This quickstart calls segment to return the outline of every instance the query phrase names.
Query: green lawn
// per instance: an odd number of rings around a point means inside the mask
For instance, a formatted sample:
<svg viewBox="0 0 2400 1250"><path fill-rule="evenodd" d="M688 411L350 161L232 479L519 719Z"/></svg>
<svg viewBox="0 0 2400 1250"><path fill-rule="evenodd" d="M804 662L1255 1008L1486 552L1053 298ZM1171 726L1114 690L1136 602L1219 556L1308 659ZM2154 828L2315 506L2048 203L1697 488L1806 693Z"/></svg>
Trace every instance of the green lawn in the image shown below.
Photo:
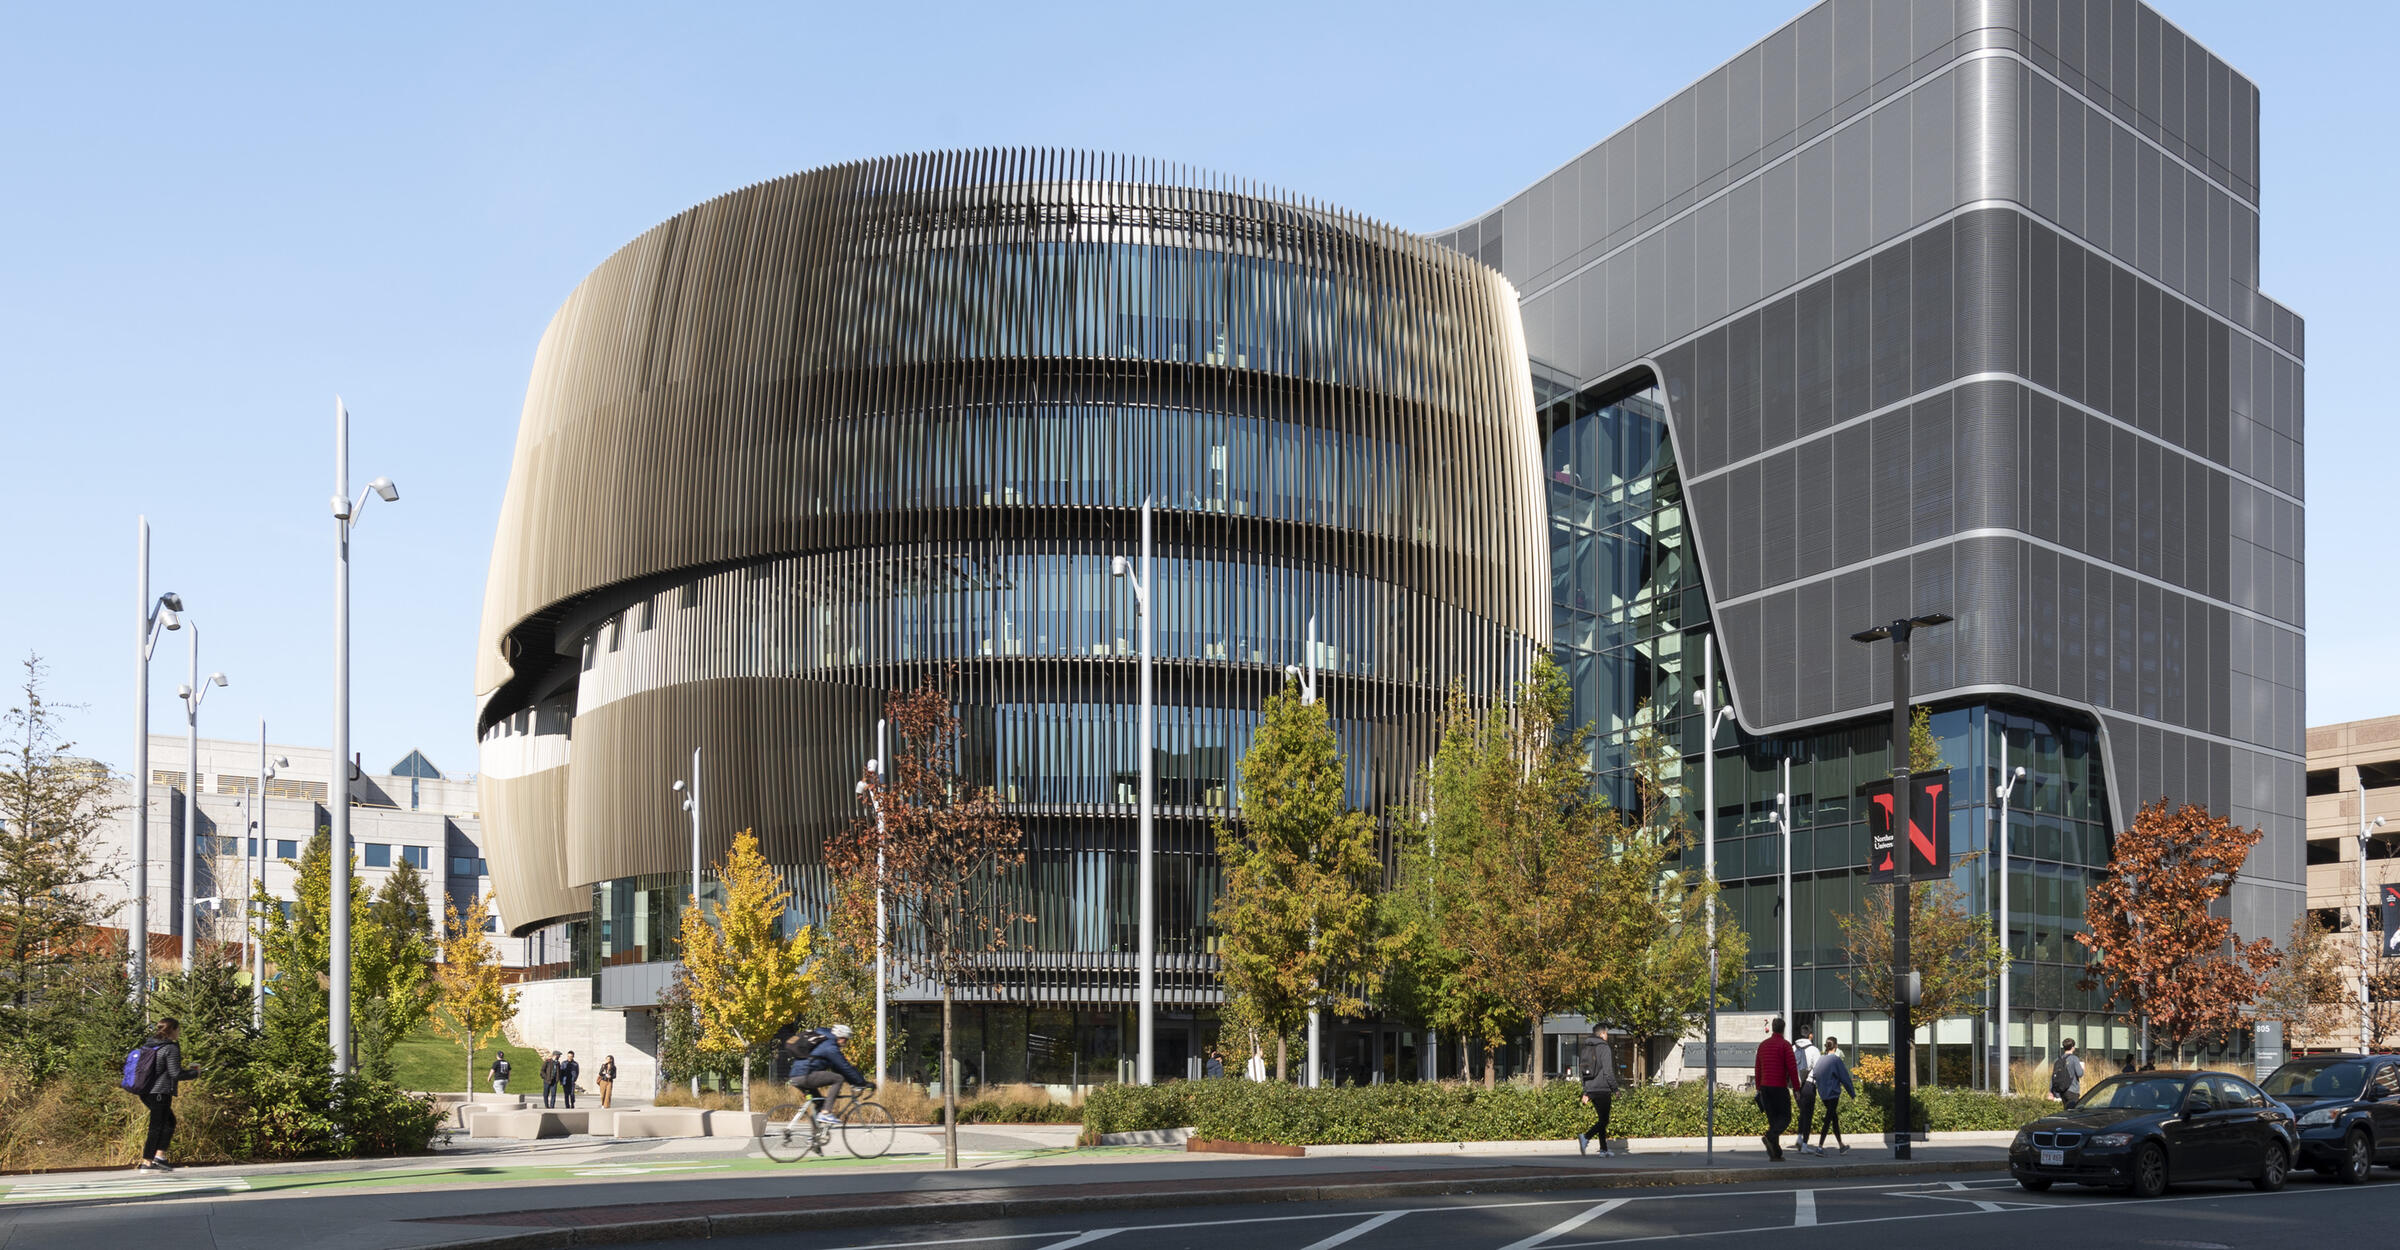
<svg viewBox="0 0 2400 1250"><path fill-rule="evenodd" d="M436 1092L456 1092L465 1088L465 1050L459 1043L439 1034L428 1023L395 1046L393 1054L396 1081L405 1089ZM503 1042L499 1045L508 1052L513 1068L511 1091L540 1090L539 1061L533 1049ZM490 1089L486 1075L492 1056L492 1045L486 1045L477 1053L475 1065L475 1089L480 1092Z"/></svg>

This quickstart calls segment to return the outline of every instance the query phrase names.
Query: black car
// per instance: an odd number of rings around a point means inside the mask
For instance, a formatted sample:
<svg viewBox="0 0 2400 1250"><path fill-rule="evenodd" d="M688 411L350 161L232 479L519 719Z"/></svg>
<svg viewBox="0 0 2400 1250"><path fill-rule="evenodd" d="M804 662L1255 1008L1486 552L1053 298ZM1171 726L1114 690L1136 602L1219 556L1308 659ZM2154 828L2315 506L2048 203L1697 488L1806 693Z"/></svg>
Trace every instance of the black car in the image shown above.
<svg viewBox="0 0 2400 1250"><path fill-rule="evenodd" d="M2142 1197L2156 1197L2172 1183L2223 1179L2248 1180L2263 1191L2281 1190L2298 1151L2291 1112L2244 1079L2215 1072L2150 1071L2113 1076L2092 1088L2071 1108L2039 1119L2018 1132L2009 1153L2011 1173L2024 1189L2040 1193L2059 1181L2124 1188Z"/></svg>
<svg viewBox="0 0 2400 1250"><path fill-rule="evenodd" d="M2296 1059L2281 1066L2262 1084L2266 1093L2284 1104L2295 1115L2299 1164L2354 1185L2367 1180L2376 1161L2400 1167L2400 1056L2343 1054Z"/></svg>

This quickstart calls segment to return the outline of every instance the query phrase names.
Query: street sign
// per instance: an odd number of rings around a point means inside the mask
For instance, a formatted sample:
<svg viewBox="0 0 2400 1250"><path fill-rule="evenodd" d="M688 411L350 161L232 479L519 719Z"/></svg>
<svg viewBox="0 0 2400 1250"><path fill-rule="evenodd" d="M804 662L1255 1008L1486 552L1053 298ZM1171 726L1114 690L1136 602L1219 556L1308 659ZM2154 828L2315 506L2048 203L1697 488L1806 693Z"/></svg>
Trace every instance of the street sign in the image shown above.
<svg viewBox="0 0 2400 1250"><path fill-rule="evenodd" d="M1947 876L1950 866L1949 852L1951 775L1946 771L1911 776L1911 800L1905 826L1911 858L1909 871L1913 879L1934 879ZM1860 787L1867 799L1870 836L1870 883L1888 883L1896 878L1894 858L1896 820L1892 781L1887 780Z"/></svg>
<svg viewBox="0 0 2400 1250"><path fill-rule="evenodd" d="M2255 1025L2255 1079L2263 1081L2286 1061L2284 1027L2280 1021L2260 1020Z"/></svg>
<svg viewBox="0 0 2400 1250"><path fill-rule="evenodd" d="M2400 956L2400 885L2388 884L2382 886L2382 904L2381 908L2383 928L2382 955L2387 958Z"/></svg>

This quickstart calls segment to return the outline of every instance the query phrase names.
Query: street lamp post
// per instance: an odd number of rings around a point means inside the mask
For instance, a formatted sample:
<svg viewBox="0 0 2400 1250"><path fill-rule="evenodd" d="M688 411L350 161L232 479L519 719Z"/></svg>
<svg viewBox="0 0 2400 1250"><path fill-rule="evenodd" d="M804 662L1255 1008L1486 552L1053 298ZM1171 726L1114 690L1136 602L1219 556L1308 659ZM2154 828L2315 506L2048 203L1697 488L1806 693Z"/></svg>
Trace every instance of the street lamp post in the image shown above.
<svg viewBox="0 0 2400 1250"><path fill-rule="evenodd" d="M1694 703L1700 708L1703 725L1703 867L1706 884L1713 889L1715 882L1715 827L1714 740L1724 720L1733 714L1733 708L1717 708L1714 701L1713 635L1701 636L1703 671L1702 687L1694 693ZM1709 967L1709 990L1705 1042L1705 1106L1706 1162L1713 1167L1714 1111L1717 1088L1717 1040L1720 973L1716 915L1717 899L1711 894L1706 911L1706 939Z"/></svg>
<svg viewBox="0 0 2400 1250"><path fill-rule="evenodd" d="M2358 949L2360 972L2360 1034L2359 1047L2362 1053L2369 1050L2372 1006L2372 964L2368 954L2368 917L2370 892L2367 876L2368 854L2374 831L2385 823L2383 816L2369 818L2366 812L2367 792L2362 779L2359 790L2359 914Z"/></svg>
<svg viewBox="0 0 2400 1250"><path fill-rule="evenodd" d="M222 672L214 672L203 682L197 668L198 634L197 623L189 620L189 678L177 691L185 706L187 726L187 764L183 828L182 903L179 913L182 929L181 959L185 974L192 972L196 953L196 872L198 800L201 786L197 747L197 717L209 687L225 687L228 681Z"/></svg>
<svg viewBox="0 0 2400 1250"><path fill-rule="evenodd" d="M1792 840L1790 759L1787 754L1781 763L1782 786L1777 796L1777 822L1781 845L1779 900L1782 957L1781 1002L1783 1013L1791 1022L1794 1033L1798 1032L1798 1015L1793 993L1793 949Z"/></svg>
<svg viewBox="0 0 2400 1250"><path fill-rule="evenodd" d="M688 790L681 802L681 808L689 813L691 833L691 863L690 908L701 909L701 869L702 865L700 788L701 768L701 748L696 746L693 751L691 774ZM696 999L691 1006L696 1048L700 1021L699 1004ZM699 1094L699 1081L696 1069L691 1078L691 1092L696 1099ZM686 781L678 780L671 786L679 794L687 791Z"/></svg>
<svg viewBox="0 0 2400 1250"><path fill-rule="evenodd" d="M2009 809L2014 786L2028 774L2023 766L2006 769L2006 739L2004 733L2001 740L2004 779L1995 789L1998 806L1999 931L2003 945L1998 988L1998 1028L2001 1051L1999 1070L1999 1088L2003 1096L2010 1094L2012 1084L2011 1061L2013 1057L2010 1036L2010 965L2013 960L2013 946L2011 942L2009 887L2010 855Z"/></svg>
<svg viewBox="0 0 2400 1250"><path fill-rule="evenodd" d="M149 943L148 828L150 772L149 761L149 672L151 659L163 631L180 629L180 595L170 592L152 598L149 588L150 529L145 516L137 518L137 660L135 749L132 776L134 818L131 891L132 913L128 927L134 999L138 1015L146 1004Z"/></svg>
<svg viewBox="0 0 2400 1250"><path fill-rule="evenodd" d="M1154 1083L1155 949L1153 791L1152 745L1154 712L1151 615L1152 565L1152 502L1146 497L1142 505L1140 568L1135 574L1125 556L1112 557L1112 574L1132 583L1139 620L1139 796L1137 864L1138 911L1137 1030L1136 1081L1143 1086Z"/></svg>
<svg viewBox="0 0 2400 1250"><path fill-rule="evenodd" d="M884 807L879 790L883 776L883 762L886 757L886 721L879 718L876 733L876 756L868 760L865 771L874 781L861 780L856 788L859 795L868 799L874 809L877 839L876 860L876 918L875 993L876 1081L888 1079L888 1041L886 1029L888 995L887 952L887 919L884 875L885 865L884 837L885 829Z"/></svg>
<svg viewBox="0 0 2400 1250"><path fill-rule="evenodd" d="M1312 614L1307 621L1304 648L1305 665L1287 664L1284 670L1288 678L1301 682L1302 702L1304 706L1313 706L1317 700L1315 650L1316 617ZM1307 1017L1306 1036L1307 1071L1304 1087L1315 1088L1320 1084L1320 1034L1321 1012L1318 1002L1322 987L1312 986L1311 1001ZM1312 921L1311 952L1313 957L1315 947L1314 926Z"/></svg>
<svg viewBox="0 0 2400 1250"><path fill-rule="evenodd" d="M354 499L349 492L349 414L338 395L336 403L335 491L330 504L337 527L337 556L335 565L332 772L329 790L331 858L329 1005L328 1030L335 1074L348 1074L353 1068L350 1032L351 862L350 637L350 550L352 533L370 496L396 503L399 493L389 477L376 477Z"/></svg>
<svg viewBox="0 0 2400 1250"><path fill-rule="evenodd" d="M255 861L255 871L244 891L250 899L250 923L254 926L255 939L251 944L251 969L253 985L253 1028L263 1028L263 986L264 964L263 942L266 921L256 896L263 888L268 859L267 782L278 777L280 768L289 766L289 758L277 756L270 762L267 755L266 724L263 716L260 721L259 762L253 790L255 842L252 850Z"/></svg>
<svg viewBox="0 0 2400 1250"><path fill-rule="evenodd" d="M1912 1158L1910 1103L1914 1063L1912 1005L1907 981L1913 967L1909 950L1913 851L1907 830L1912 809L1909 644L1914 629L1949 623L1954 618L1944 613L1931 613L1854 633L1852 640L1870 644L1889 640L1892 644L1891 776L1893 780L1893 985L1894 1133L1895 1159Z"/></svg>

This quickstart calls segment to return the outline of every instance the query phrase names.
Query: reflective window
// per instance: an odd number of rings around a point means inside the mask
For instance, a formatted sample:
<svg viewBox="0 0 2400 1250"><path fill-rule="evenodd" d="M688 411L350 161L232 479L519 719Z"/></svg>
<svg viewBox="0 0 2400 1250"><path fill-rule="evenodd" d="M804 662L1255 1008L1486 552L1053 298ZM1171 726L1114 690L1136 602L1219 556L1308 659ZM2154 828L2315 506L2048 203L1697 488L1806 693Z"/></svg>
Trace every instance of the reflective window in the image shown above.
<svg viewBox="0 0 2400 1250"><path fill-rule="evenodd" d="M368 867L389 868L392 864L392 848L390 844L378 843L364 843L362 847L364 865Z"/></svg>

